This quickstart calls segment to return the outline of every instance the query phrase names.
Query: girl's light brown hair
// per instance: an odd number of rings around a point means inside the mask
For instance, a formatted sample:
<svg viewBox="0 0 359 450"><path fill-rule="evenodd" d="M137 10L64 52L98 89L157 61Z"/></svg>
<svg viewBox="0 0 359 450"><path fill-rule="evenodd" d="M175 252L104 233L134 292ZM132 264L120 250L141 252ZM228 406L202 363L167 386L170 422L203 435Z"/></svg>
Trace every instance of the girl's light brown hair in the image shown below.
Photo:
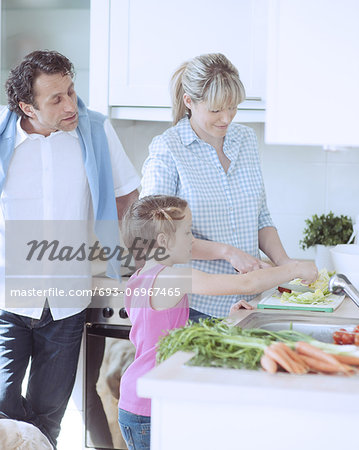
<svg viewBox="0 0 359 450"><path fill-rule="evenodd" d="M212 53L198 56L182 64L176 71L172 77L171 82L172 107L173 123L174 125L186 115L191 116L191 111L184 105L183 96L186 92L193 102L206 102L211 110L221 109L224 107L233 107L245 100L245 89L240 79L237 68L221 53Z"/></svg>
<svg viewBox="0 0 359 450"><path fill-rule="evenodd" d="M134 244L136 238L140 238L140 246L145 249L153 240L157 239L158 234L162 232L169 236L173 235L176 230L176 221L184 219L184 211L188 205L186 201L178 197L161 195L154 195L145 197L134 202L128 209L123 217L121 226L124 244L129 248Z"/></svg>

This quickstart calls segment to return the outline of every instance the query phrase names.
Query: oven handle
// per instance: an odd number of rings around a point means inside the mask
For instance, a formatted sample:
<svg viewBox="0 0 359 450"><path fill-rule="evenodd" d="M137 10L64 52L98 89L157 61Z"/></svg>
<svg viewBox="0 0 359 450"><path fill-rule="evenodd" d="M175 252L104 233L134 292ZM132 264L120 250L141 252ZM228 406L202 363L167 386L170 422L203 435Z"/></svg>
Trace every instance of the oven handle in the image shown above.
<svg viewBox="0 0 359 450"><path fill-rule="evenodd" d="M129 334L132 326L124 325L114 325L86 323L86 335L92 335L117 338L125 339L129 339Z"/></svg>

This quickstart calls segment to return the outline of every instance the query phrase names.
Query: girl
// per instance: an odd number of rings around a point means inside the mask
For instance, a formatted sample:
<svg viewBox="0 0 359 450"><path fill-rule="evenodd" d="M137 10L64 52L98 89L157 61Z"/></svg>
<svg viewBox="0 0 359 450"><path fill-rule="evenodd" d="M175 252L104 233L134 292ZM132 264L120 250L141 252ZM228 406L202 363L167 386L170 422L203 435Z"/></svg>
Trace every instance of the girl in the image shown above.
<svg viewBox="0 0 359 450"><path fill-rule="evenodd" d="M150 448L150 417L151 409L150 400L138 397L136 393L137 379L155 366L156 350L155 346L160 336L169 329L185 326L189 314L188 293L232 295L233 294L256 294L297 277L304 278L308 284L317 278L317 269L313 263L296 261L282 266L263 269L240 275L218 274L210 274L186 267L177 267L173 265L188 263L191 258L193 238L191 231L192 221L191 212L186 201L177 197L167 196L148 196L132 204L123 218L123 236L126 247L131 247L134 241L142 240L144 250L152 248L151 252L147 253L145 265L130 278L126 287L125 306L132 324L130 338L136 348L135 360L126 371L121 380L119 407L119 422L123 436L129 449ZM253 309L248 303L242 301L232 306L232 310L241 307Z"/></svg>

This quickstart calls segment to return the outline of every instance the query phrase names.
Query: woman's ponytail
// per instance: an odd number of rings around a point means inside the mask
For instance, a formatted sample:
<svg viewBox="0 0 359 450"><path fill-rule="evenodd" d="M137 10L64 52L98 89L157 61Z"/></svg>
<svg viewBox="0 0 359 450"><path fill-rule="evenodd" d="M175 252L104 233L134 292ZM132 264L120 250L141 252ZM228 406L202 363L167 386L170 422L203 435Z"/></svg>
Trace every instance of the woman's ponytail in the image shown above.
<svg viewBox="0 0 359 450"><path fill-rule="evenodd" d="M171 91L172 107L173 125L176 125L188 112L190 115L190 110L188 110L184 103L183 96L185 92L183 88L183 82L182 84L183 74L188 64L189 63L185 62L176 70L171 79Z"/></svg>

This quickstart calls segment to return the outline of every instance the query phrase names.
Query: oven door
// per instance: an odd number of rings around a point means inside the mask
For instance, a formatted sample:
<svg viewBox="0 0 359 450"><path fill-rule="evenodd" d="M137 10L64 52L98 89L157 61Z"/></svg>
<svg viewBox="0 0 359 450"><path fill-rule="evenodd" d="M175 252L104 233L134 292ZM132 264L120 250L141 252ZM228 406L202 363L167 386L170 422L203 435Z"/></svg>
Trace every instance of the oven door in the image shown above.
<svg viewBox="0 0 359 450"><path fill-rule="evenodd" d="M134 359L135 348L129 340L130 325L122 325L94 324L87 323L85 331L85 362L84 369L85 443L85 448L96 449L127 449L118 424L118 412L119 386L122 374Z"/></svg>

